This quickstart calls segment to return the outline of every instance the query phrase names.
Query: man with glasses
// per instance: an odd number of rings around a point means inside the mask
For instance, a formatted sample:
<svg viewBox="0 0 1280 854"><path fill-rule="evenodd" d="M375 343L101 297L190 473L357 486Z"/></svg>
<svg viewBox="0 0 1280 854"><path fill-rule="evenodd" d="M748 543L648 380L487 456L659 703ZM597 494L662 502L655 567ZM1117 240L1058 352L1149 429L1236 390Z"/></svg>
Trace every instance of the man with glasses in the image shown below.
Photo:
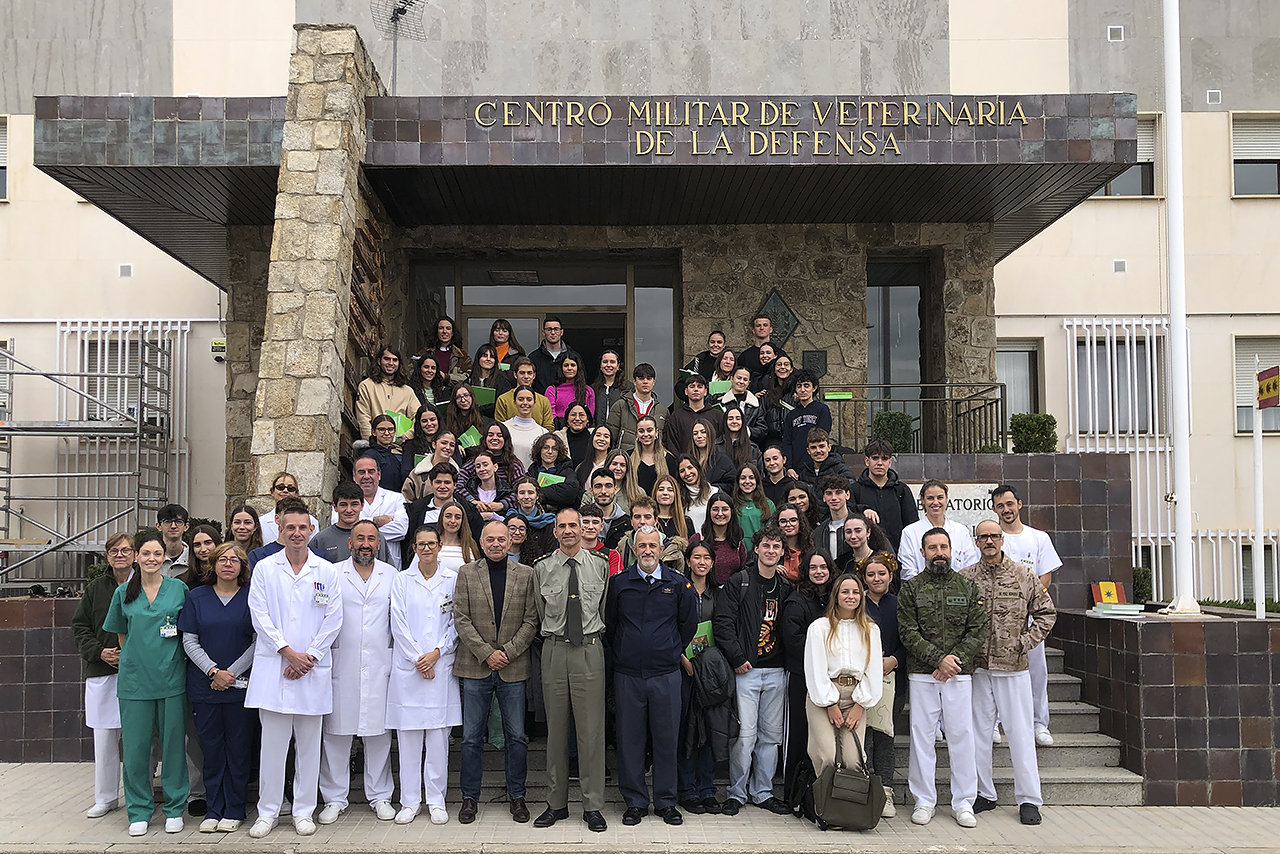
<svg viewBox="0 0 1280 854"><path fill-rule="evenodd" d="M178 577L188 571L190 555L189 548L183 538L189 527L189 515L186 509L178 504L167 504L159 510L157 516L157 527L163 538L165 550L165 557L161 571L165 577Z"/></svg>
<svg viewBox="0 0 1280 854"><path fill-rule="evenodd" d="M960 571L976 585L985 604L989 626L987 638L976 654L972 685L972 709L977 788L973 809L975 814L997 807L992 768L993 741L985 737L1000 720L1007 736L1014 775L1014 792L1021 824L1039 825L1042 800L1036 753L1031 682L1028 666L1028 652L1042 643L1055 623L1056 611L1048 593L1033 569L1003 552L1004 535L998 523L987 519L978 524L976 537L981 559Z"/></svg>
<svg viewBox="0 0 1280 854"><path fill-rule="evenodd" d="M362 505L359 518L372 521L378 526L381 537L386 541L393 565L398 571L401 565L401 543L408 530L408 518L402 494L380 487L381 472L377 458L365 455L354 462L353 479L362 491ZM331 516L331 523L338 521L336 509Z"/></svg>
<svg viewBox="0 0 1280 854"><path fill-rule="evenodd" d="M576 351L563 342L564 326L560 318L554 315L546 315L543 326L543 339L539 347L529 354L536 371L536 381L535 390L544 390L554 383L556 360L566 353L576 358L579 366L585 365L582 358Z"/></svg>
<svg viewBox="0 0 1280 854"><path fill-rule="evenodd" d="M461 751L461 778L462 802L458 820L465 825L476 820L484 765L484 742L492 700L496 695L502 724L506 791L512 820L522 823L530 821L526 803L527 741L525 730L525 683L530 673L530 649L538 628L538 620L533 569L508 556L509 533L506 524L495 519L484 526L479 540L484 557L460 567L454 593L454 619L459 641L454 667L463 698L463 741Z"/></svg>
<svg viewBox="0 0 1280 854"><path fill-rule="evenodd" d="M1003 551L1008 556L1032 570L1046 590L1052 582L1052 574L1063 565L1047 533L1022 523L1020 516L1023 506L1014 488L1007 484L1000 484L991 491L992 506L998 517L1003 536ZM1030 675L1034 714L1036 743L1041 746L1051 746L1054 742L1049 727L1049 706L1047 692L1048 675L1045 649L1043 641L1028 652L1028 667Z"/></svg>

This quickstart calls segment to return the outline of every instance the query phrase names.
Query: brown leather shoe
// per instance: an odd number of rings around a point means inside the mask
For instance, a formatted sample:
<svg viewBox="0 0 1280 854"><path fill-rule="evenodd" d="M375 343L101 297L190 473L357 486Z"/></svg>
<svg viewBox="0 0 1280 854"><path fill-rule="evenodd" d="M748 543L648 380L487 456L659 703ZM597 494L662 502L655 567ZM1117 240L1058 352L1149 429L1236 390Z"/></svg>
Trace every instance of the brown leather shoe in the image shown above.
<svg viewBox="0 0 1280 854"><path fill-rule="evenodd" d="M527 823L530 819L530 813L523 798L516 798L511 801L509 805L510 811L514 821L521 823Z"/></svg>
<svg viewBox="0 0 1280 854"><path fill-rule="evenodd" d="M468 824L474 822L477 816L477 803L474 799L468 798L464 798L458 814L459 823Z"/></svg>

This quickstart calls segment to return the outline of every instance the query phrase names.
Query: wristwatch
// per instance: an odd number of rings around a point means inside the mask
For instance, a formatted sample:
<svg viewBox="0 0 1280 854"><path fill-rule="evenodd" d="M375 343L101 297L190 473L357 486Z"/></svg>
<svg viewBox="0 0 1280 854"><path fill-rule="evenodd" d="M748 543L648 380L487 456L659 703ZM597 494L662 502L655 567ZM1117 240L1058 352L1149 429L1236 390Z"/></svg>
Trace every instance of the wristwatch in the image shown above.
<svg viewBox="0 0 1280 854"><path fill-rule="evenodd" d="M220 668L215 665L209 672L208 670L207 676L212 679L216 675Z"/></svg>

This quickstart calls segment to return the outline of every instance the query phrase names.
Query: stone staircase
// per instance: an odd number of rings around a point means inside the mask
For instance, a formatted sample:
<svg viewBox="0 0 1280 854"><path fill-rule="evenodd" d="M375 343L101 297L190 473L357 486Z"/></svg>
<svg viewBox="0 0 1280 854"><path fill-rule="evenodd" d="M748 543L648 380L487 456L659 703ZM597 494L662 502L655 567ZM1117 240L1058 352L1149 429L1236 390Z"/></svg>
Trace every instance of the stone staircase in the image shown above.
<svg viewBox="0 0 1280 854"><path fill-rule="evenodd" d="M1081 701L1081 681L1062 672L1062 652L1049 648L1051 727L1055 740L1054 746L1037 748L1043 795L1046 805L1090 805L1111 806L1142 804L1142 777L1119 766L1119 741L1098 732L1098 709ZM547 791L545 737L535 736L530 739L528 759L527 799L536 813ZM481 800L485 802L504 802L503 753L486 745ZM1011 763L1007 743L994 746L994 774L999 802L1012 805L1014 801ZM908 764L908 739L904 733L896 738L897 804L909 803L905 781ZM945 742L937 744L939 805L949 803L949 766ZM452 739L447 795L450 804L459 801L459 738ZM614 752L610 748L605 756L608 775L605 796L609 804L620 804ZM722 762L717 773L718 795L723 800L728 768ZM361 798L359 773L352 773L352 802ZM571 781L569 796L571 803L581 802L577 779ZM781 794L781 769L776 790Z"/></svg>
<svg viewBox="0 0 1280 854"><path fill-rule="evenodd" d="M1047 805L1129 806L1142 804L1142 777L1120 766L1119 741L1098 731L1099 717L1097 708L1081 701L1081 679L1063 673L1063 653L1048 647L1050 723L1055 742L1053 746L1037 748L1043 798ZM1013 804L1013 776L1008 746L1006 742L994 746L993 773L999 802ZM948 757L945 742L937 745L937 770L938 804L947 804L950 798ZM900 780L905 780L909 751L909 738L900 732L895 739L897 772ZM905 781L895 786L899 803L910 803Z"/></svg>

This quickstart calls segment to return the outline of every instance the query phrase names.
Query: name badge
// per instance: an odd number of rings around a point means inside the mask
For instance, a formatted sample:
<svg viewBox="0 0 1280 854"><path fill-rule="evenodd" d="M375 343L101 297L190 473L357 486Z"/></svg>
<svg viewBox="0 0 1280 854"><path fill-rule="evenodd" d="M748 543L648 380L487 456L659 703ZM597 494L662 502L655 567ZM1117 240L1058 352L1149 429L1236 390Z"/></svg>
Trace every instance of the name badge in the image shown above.
<svg viewBox="0 0 1280 854"><path fill-rule="evenodd" d="M171 618L165 617L165 623L159 628L159 633L162 638L170 639L176 637L178 633L177 627L171 623Z"/></svg>
<svg viewBox="0 0 1280 854"><path fill-rule="evenodd" d="M441 613L447 613L452 610L453 604L453 599L447 599L441 604L440 609Z"/></svg>
<svg viewBox="0 0 1280 854"><path fill-rule="evenodd" d="M968 604L968 600L967 597L961 596L948 596L946 599L946 605L951 606L964 606Z"/></svg>
<svg viewBox="0 0 1280 854"><path fill-rule="evenodd" d="M313 600L315 605L320 606L326 606L329 602L329 595L325 588L324 584L316 581L313 585L314 593Z"/></svg>
<svg viewBox="0 0 1280 854"><path fill-rule="evenodd" d="M232 686L236 689L244 690L247 689L248 683L247 677L241 676L235 679Z"/></svg>

